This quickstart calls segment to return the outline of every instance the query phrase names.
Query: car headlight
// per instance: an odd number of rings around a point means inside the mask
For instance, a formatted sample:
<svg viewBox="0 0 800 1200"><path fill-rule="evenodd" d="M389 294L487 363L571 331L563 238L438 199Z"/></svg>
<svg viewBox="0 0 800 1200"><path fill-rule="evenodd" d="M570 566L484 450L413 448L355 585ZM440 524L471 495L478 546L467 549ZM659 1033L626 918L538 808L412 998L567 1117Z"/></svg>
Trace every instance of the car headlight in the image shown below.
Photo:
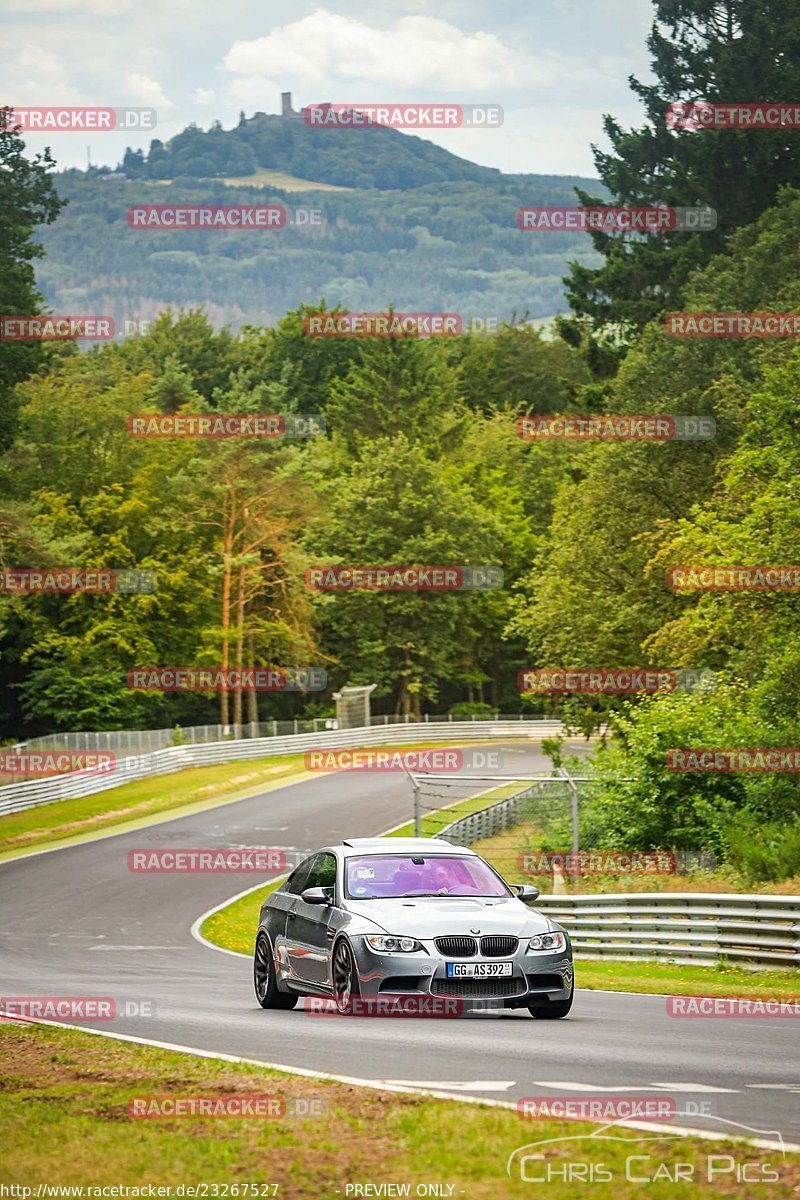
<svg viewBox="0 0 800 1200"><path fill-rule="evenodd" d="M553 932L535 936L531 938L527 950L535 952L550 952L548 953L563 951L566 947L566 938L564 933L560 932Z"/></svg>
<svg viewBox="0 0 800 1200"><path fill-rule="evenodd" d="M382 935L368 935L365 939L370 948L379 952L413 952L423 949L420 942L413 938L404 936Z"/></svg>

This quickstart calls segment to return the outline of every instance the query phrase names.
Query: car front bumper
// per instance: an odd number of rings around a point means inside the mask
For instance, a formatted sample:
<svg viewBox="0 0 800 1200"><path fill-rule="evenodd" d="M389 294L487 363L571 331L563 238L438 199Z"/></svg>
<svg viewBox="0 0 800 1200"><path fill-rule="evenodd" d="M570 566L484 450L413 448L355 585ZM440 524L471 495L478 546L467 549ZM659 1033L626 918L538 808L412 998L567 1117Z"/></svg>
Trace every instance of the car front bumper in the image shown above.
<svg viewBox="0 0 800 1200"><path fill-rule="evenodd" d="M455 997L465 1001L489 1001L504 1007L527 1006L538 999L556 1001L569 999L573 984L573 965L570 949L554 953L527 953L521 948L513 955L503 958L468 959L443 956L430 942L423 943L426 952L398 953L376 953L366 946L362 937L351 940L358 974L361 996L404 995ZM447 978L446 967L448 962L466 963L471 961L512 963L512 974L504 976Z"/></svg>

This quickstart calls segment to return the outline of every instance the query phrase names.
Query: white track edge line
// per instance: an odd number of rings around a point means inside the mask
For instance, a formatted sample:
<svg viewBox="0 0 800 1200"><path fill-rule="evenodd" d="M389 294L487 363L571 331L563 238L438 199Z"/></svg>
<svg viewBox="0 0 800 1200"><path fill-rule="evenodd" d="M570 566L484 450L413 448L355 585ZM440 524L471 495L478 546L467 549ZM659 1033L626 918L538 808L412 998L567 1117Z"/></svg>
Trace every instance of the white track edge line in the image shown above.
<svg viewBox="0 0 800 1200"><path fill-rule="evenodd" d="M143 1045L174 1052L194 1055L198 1057L259 1067L301 1077L321 1079L390 1093L420 1095L432 1098L480 1106L500 1108L518 1113L517 1103L407 1085L388 1085L379 1081L318 1071L176 1044L39 1018L21 1018L6 1015L5 1021L14 1021L23 1025L32 1024L43 1025L59 1029L66 1029L128 1043ZM638 1121L625 1121L623 1127L666 1134L673 1133L715 1141L724 1140L744 1142L759 1148L784 1150L796 1153L800 1152L800 1144L773 1141L759 1138L753 1139L721 1134L708 1130Z"/></svg>

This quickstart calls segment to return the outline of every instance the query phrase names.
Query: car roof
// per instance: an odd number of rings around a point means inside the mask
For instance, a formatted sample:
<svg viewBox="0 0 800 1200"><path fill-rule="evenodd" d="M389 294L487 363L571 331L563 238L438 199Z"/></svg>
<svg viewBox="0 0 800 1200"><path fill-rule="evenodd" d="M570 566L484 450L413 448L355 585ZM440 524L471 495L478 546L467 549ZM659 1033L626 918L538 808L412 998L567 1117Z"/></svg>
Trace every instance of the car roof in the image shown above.
<svg viewBox="0 0 800 1200"><path fill-rule="evenodd" d="M475 851L465 846L459 846L440 838L394 837L376 837L374 838L353 838L343 839L342 844L331 849L338 849L347 857L366 854L422 852L426 854L461 854L475 855Z"/></svg>

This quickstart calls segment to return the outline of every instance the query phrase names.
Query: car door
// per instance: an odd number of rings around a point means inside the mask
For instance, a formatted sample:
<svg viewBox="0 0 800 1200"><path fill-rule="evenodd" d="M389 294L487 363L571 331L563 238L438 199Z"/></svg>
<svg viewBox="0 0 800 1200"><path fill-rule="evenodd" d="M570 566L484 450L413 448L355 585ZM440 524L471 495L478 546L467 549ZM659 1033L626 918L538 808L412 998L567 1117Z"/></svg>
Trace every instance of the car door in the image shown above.
<svg viewBox="0 0 800 1200"><path fill-rule="evenodd" d="M331 915L335 910L333 906L307 904L298 894L287 917L287 941L294 974L305 982L319 986L328 984L330 975L330 956L333 934ZM314 856L303 888L322 887L330 889L332 900L335 895L336 873L336 858L331 852L321 852Z"/></svg>
<svg viewBox="0 0 800 1200"><path fill-rule="evenodd" d="M312 855L300 863L292 873L283 888L273 894L270 904L269 925L276 956L283 970L288 972L290 976L304 978L303 973L297 970L302 957L298 950L295 934L295 908L301 892L305 889L307 879L316 855Z"/></svg>

